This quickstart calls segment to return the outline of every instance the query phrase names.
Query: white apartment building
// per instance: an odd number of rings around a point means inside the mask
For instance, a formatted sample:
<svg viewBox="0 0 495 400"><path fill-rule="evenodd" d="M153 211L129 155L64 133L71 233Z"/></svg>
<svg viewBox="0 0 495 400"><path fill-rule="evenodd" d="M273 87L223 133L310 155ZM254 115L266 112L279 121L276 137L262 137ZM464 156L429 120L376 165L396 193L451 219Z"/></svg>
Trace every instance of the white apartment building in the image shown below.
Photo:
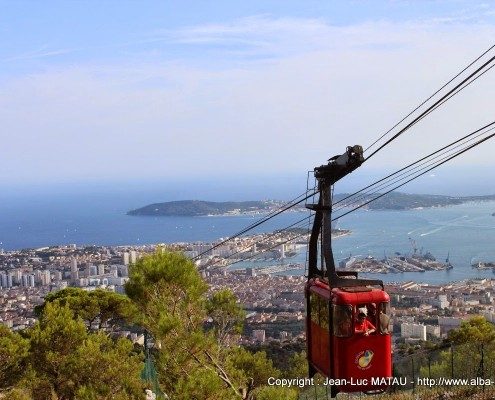
<svg viewBox="0 0 495 400"><path fill-rule="evenodd" d="M408 323L405 323L401 324L401 337L408 338L416 338L425 341L426 339L426 326L422 324Z"/></svg>

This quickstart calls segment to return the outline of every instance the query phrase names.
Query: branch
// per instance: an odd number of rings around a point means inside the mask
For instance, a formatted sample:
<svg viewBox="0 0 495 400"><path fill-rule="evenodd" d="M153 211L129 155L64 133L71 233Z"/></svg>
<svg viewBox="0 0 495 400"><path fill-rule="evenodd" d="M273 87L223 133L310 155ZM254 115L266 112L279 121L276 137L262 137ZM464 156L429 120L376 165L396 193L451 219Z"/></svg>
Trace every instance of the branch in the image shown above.
<svg viewBox="0 0 495 400"><path fill-rule="evenodd" d="M220 373L217 372L217 375L234 391L236 395L240 395L242 399L247 399L244 395L244 390L241 392L237 389L235 387L232 383L228 377L227 373L225 371L213 358L207 350L203 350L205 354L212 363L214 366Z"/></svg>
<svg viewBox="0 0 495 400"><path fill-rule="evenodd" d="M189 348L182 346L182 350L186 351L198 364L212 371L230 388L234 391L235 395L240 397L244 400L245 398L242 393L238 390L230 380L227 374L208 352L207 350L203 350L204 353L211 362L215 368L213 368L209 365L205 363L193 352Z"/></svg>

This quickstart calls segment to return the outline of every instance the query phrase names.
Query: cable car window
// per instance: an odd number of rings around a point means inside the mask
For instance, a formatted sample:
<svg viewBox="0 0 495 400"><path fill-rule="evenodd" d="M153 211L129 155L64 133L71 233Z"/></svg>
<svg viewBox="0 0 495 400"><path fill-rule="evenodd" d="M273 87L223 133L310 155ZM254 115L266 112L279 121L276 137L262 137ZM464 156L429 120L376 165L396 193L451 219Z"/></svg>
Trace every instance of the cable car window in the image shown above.
<svg viewBox="0 0 495 400"><path fill-rule="evenodd" d="M325 329L328 330L329 326L329 305L328 301L324 298L319 297L320 306L319 304L319 306L320 326Z"/></svg>
<svg viewBox="0 0 495 400"><path fill-rule="evenodd" d="M345 305L341 305L333 304L333 326L334 336L341 337L350 337L352 334L352 306Z"/></svg>
<svg viewBox="0 0 495 400"><path fill-rule="evenodd" d="M390 334L390 306L388 302L383 302L385 303L380 303L378 309L379 327L381 335L382 334Z"/></svg>
<svg viewBox="0 0 495 400"><path fill-rule="evenodd" d="M319 324L319 296L313 293L310 293L310 314L312 322Z"/></svg>

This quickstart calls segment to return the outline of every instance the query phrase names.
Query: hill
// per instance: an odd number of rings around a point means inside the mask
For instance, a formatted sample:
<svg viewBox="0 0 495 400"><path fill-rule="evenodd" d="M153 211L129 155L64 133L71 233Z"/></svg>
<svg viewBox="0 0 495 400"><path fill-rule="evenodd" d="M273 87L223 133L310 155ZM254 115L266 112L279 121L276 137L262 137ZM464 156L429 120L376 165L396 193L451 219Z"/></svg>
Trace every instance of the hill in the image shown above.
<svg viewBox="0 0 495 400"><path fill-rule="evenodd" d="M495 195L481 196L467 196L463 197L457 196L430 195L420 194L409 194L398 192L392 192L372 202L365 207L372 210L405 210L417 208L444 207L442 206L457 205L472 201L484 201L495 200ZM367 201L376 196L376 195L372 196L367 196L365 201Z"/></svg>
<svg viewBox="0 0 495 400"><path fill-rule="evenodd" d="M224 215L224 214L235 215L249 213L262 213L267 212L274 208L279 206L281 203L270 201L254 201L232 202L214 202L194 200L184 200L182 201L176 201L151 204L128 212L127 215L142 216L193 216Z"/></svg>
<svg viewBox="0 0 495 400"><path fill-rule="evenodd" d="M281 206L284 202L274 201L217 202L194 200L184 200L168 202L155 203L136 209L127 212L127 215L138 216L194 216L251 214L264 213L271 211ZM441 207L460 204L472 201L484 201L495 200L495 195L479 196L453 196L418 194L409 194L398 192L392 192L363 207L371 210L405 210L419 208ZM355 207L368 201L378 195L361 194L342 203L350 207ZM346 198L349 194L343 193L334 195L334 202ZM305 205L300 205L295 208L303 209Z"/></svg>
<svg viewBox="0 0 495 400"><path fill-rule="evenodd" d="M418 194L408 194L400 192L392 192L364 206L364 208L372 210L405 210L417 208L444 207L442 206L457 205L472 201L484 201L495 200L495 195L479 196L450 196L440 195ZM371 194L364 194L364 193L343 202L345 204L351 206L362 204L376 197L379 193ZM338 201L350 195L348 194L336 194L333 201Z"/></svg>

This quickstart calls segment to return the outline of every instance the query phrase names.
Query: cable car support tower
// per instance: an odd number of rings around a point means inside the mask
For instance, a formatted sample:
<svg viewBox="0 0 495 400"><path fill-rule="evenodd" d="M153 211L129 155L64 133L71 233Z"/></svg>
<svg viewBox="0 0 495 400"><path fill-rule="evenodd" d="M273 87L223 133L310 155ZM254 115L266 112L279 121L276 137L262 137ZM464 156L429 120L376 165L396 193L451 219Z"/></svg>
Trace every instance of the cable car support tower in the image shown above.
<svg viewBox="0 0 495 400"><path fill-rule="evenodd" d="M317 204L307 204L306 207L315 212L314 220L309 241L308 250L308 279L317 278L328 280L330 288L337 287L378 286L384 287L382 280L357 279L357 272L336 271L332 248L331 234L332 212L332 186L338 181L358 168L364 161L363 152L363 148L357 144L353 146L348 146L345 153L330 158L328 164L314 168L314 174L318 185L319 199ZM321 268L318 268L318 244L319 238L321 242L322 260Z"/></svg>
<svg viewBox="0 0 495 400"><path fill-rule="evenodd" d="M333 288L353 288L357 291L359 287L379 286L384 289L382 280L358 279L358 272L348 271L336 271L332 248L332 188L335 183L358 168L364 162L363 149L360 145L347 146L345 153L333 157L328 160L328 164L314 168L314 176L317 182L317 190L319 194L318 202L314 204L306 204L307 208L315 212L314 219L308 246L308 281L319 279L327 282L331 292ZM330 334L329 356L330 360L329 371L330 377L334 377L332 339ZM333 312L329 310L328 320L330 333L333 329ZM331 384L331 398L335 397L340 390L335 386ZM317 371L313 365L309 362L309 376L313 377ZM321 253L321 265L318 269L318 246L320 242ZM308 362L311 358L311 349L308 342ZM311 335L310 324L307 320L307 334ZM309 310L311 306L308 293L307 298L307 309Z"/></svg>

